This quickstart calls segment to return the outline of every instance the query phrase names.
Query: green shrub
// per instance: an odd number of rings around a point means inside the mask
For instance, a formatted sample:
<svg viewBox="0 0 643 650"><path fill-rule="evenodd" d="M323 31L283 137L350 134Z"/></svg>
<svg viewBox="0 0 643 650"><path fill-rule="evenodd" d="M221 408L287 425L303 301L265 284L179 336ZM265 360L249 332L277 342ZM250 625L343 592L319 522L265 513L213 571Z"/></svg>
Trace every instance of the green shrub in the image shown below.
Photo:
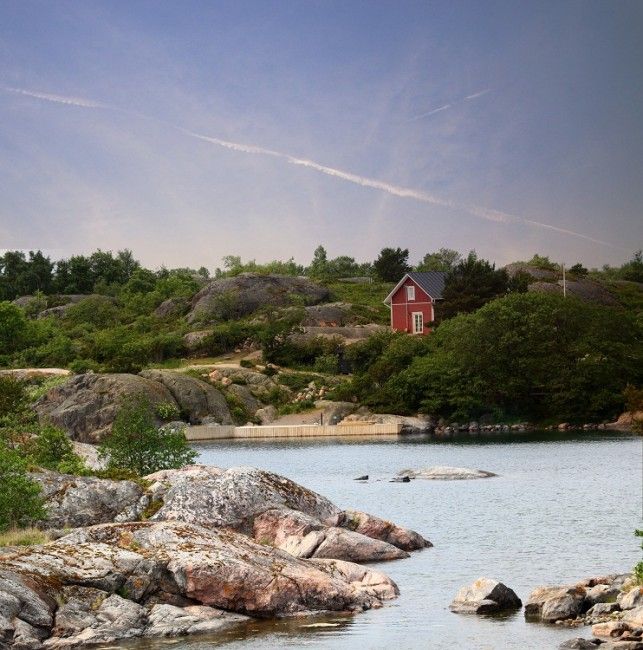
<svg viewBox="0 0 643 650"><path fill-rule="evenodd" d="M29 478L26 473L27 463L18 452L9 447L0 439L0 531L22 526L45 517L45 513L40 486Z"/></svg>
<svg viewBox="0 0 643 650"><path fill-rule="evenodd" d="M183 430L173 431L157 427L154 418L154 411L149 401L144 396L134 396L125 399L114 421L111 434L105 438L99 448L101 458L107 459L107 468L113 470L129 470L141 476L163 469L179 468L192 462L198 454L188 446Z"/></svg>
<svg viewBox="0 0 643 650"><path fill-rule="evenodd" d="M158 416L163 420L168 421L176 420L180 419L181 414L180 410L177 405L170 402L164 402L159 404L155 407L155 411Z"/></svg>
<svg viewBox="0 0 643 650"><path fill-rule="evenodd" d="M240 367L247 368L254 368L256 365L256 363L249 359L241 359L239 363Z"/></svg>
<svg viewBox="0 0 643 650"><path fill-rule="evenodd" d="M634 576L636 581L638 585L643 586L643 561L639 561L635 566L633 570ZM636 529L634 534L638 537L643 537L643 530ZM641 547L643 550L643 543Z"/></svg>
<svg viewBox="0 0 643 650"><path fill-rule="evenodd" d="M9 375L5 376L0 376L0 418L16 413L22 410L26 405L28 398L25 382L20 381Z"/></svg>
<svg viewBox="0 0 643 650"><path fill-rule="evenodd" d="M310 400L304 400L297 402L290 403L283 405L278 408L279 415L286 415L299 413L311 410L315 408L315 404L314 400L308 399Z"/></svg>
<svg viewBox="0 0 643 650"><path fill-rule="evenodd" d="M64 473L80 475L86 474L88 470L83 460L75 453L73 444L64 431L49 424L41 427L37 437L28 443L26 451L35 465Z"/></svg>
<svg viewBox="0 0 643 650"><path fill-rule="evenodd" d="M324 355L321 355L316 358L312 368L317 372L327 374L337 374L338 370L338 356L333 354L328 354Z"/></svg>

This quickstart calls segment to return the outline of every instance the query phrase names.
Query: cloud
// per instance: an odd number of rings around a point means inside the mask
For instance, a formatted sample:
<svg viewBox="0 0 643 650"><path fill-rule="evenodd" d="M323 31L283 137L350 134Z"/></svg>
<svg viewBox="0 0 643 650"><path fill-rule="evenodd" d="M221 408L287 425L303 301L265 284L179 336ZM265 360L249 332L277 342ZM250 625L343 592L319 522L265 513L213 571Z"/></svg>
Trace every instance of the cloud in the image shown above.
<svg viewBox="0 0 643 650"><path fill-rule="evenodd" d="M81 107L86 108L110 108L107 105L81 98L62 96L54 94L44 93L4 86L3 90L9 92L56 103Z"/></svg>
<svg viewBox="0 0 643 650"><path fill-rule="evenodd" d="M488 88L468 95L461 99L452 101L439 107L422 113L409 119L410 122L419 120L433 115L446 110L464 102L481 97L492 91Z"/></svg>
<svg viewBox="0 0 643 650"><path fill-rule="evenodd" d="M488 88L487 89L474 93L465 97L464 100L465 101L469 100L476 99L485 95L491 91L491 90L492 89Z"/></svg>
<svg viewBox="0 0 643 650"><path fill-rule="evenodd" d="M69 97L14 88L3 87L4 90L47 101L86 108L113 110L164 123L188 136L213 145L242 153L273 157L284 161L289 164L308 168L323 174L361 186L378 190L400 198L410 199L429 204L465 212L473 216L492 222L510 224L523 224L579 238L598 244L620 249L609 242L596 239L584 234L486 207L462 203L443 198L421 190L397 185L328 166L309 159L296 157L287 153L252 145L230 141L191 131L183 127L168 123L140 113L80 98ZM472 98L488 93L488 89L468 97ZM445 110L451 106L446 105L432 111L436 112Z"/></svg>

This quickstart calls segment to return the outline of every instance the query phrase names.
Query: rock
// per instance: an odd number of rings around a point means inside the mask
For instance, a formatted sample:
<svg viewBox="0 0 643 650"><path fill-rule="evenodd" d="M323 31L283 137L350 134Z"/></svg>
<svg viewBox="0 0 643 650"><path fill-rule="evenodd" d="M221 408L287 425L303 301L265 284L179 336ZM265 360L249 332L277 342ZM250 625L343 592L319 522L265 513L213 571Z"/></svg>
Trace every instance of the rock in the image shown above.
<svg viewBox="0 0 643 650"><path fill-rule="evenodd" d="M357 477L353 480L360 481L368 481L369 477L369 475L363 475L358 477Z"/></svg>
<svg viewBox="0 0 643 650"><path fill-rule="evenodd" d="M332 425L336 425L344 419L348 415L354 413L357 407L353 402L335 402L324 400L319 400L315 402L315 407L323 409L323 419L325 424Z"/></svg>
<svg viewBox="0 0 643 650"><path fill-rule="evenodd" d="M235 277L218 279L209 283L193 297L188 322L209 321L241 317L252 313L265 306L286 307L292 304L293 298L304 301L308 305L320 303L329 296L329 290L303 277L285 276L272 274L264 275L249 273L243 273Z"/></svg>
<svg viewBox="0 0 643 650"><path fill-rule="evenodd" d="M622 633L631 629L624 621L609 621L601 623L592 626L592 634L597 637L602 638L610 638L621 635Z"/></svg>
<svg viewBox="0 0 643 650"><path fill-rule="evenodd" d="M106 465L106 461L101 459L99 456L98 449L95 445L73 441L74 452L81 458L89 469L96 470L100 470L104 469Z"/></svg>
<svg viewBox="0 0 643 650"><path fill-rule="evenodd" d="M532 592L525 607L525 617L529 620L541 620L548 623L554 623L559 620L574 619L582 614L586 605L585 600L585 589L581 587L539 587Z"/></svg>
<svg viewBox="0 0 643 650"><path fill-rule="evenodd" d="M218 367L208 375L212 381L219 382L225 386L230 386L235 383L246 386L254 396L260 400L264 398L278 386L276 382L270 377L258 371L245 368L237 367L230 368L224 367ZM291 391L287 387L281 386L279 389L289 394Z"/></svg>
<svg viewBox="0 0 643 650"><path fill-rule="evenodd" d="M643 587L638 586L619 594L617 601L623 611L643 606Z"/></svg>
<svg viewBox="0 0 643 650"><path fill-rule="evenodd" d="M133 521L139 519L142 513L149 503L149 499L138 484L131 481L122 480L116 481L91 477L81 477L44 470L38 472L32 472L29 476L41 486L48 517L40 523L43 528L59 528L87 526L95 524L116 521Z"/></svg>
<svg viewBox="0 0 643 650"><path fill-rule="evenodd" d="M35 409L41 421L49 422L65 430L72 439L82 442L97 443L109 432L124 397L135 395L143 395L154 406L165 403L169 403L178 406L169 390L160 383L135 375L127 374L116 374L104 375L88 373L74 376L64 383L53 388L36 402Z"/></svg>
<svg viewBox="0 0 643 650"><path fill-rule="evenodd" d="M497 476L496 474L483 470L441 466L437 466L424 469L416 470L404 470L398 473L398 477L419 478L431 480L463 480L485 478Z"/></svg>
<svg viewBox="0 0 643 650"><path fill-rule="evenodd" d="M575 638L564 642L559 645L559 650L596 650L599 646L599 644L593 641L581 638Z"/></svg>
<svg viewBox="0 0 643 650"><path fill-rule="evenodd" d="M305 307L305 314L302 326L323 327L330 327L334 328L346 325L353 320L351 310L352 305L348 303L334 302L336 303L328 303L321 305L313 305Z"/></svg>
<svg viewBox="0 0 643 650"><path fill-rule="evenodd" d="M297 559L277 549L257 544L245 536L230 530L208 530L199 526L176 522L138 522L126 524L107 524L77 531L47 547L66 543L72 549L95 546L101 549L112 549L126 541L128 548L137 548L139 560L157 566L155 583L166 582L168 591L176 591L186 598L207 606L261 617L282 615L321 610L341 611L365 609L382 604L380 598L356 588L345 579L329 575L309 561ZM379 582L369 569L359 567L353 570L360 573L364 569L364 581Z"/></svg>
<svg viewBox="0 0 643 650"><path fill-rule="evenodd" d="M332 526L327 526L315 518L303 513L283 508L268 510L256 516L253 523L253 538L262 544L267 544L281 549L296 557L306 558L310 557L343 560L354 562L367 562L391 560L409 557L407 553L388 543L368 537L359 533Z"/></svg>
<svg viewBox="0 0 643 650"><path fill-rule="evenodd" d="M409 476L402 476L400 477L396 477L392 478L389 482L404 483L410 483L411 479Z"/></svg>
<svg viewBox="0 0 643 650"><path fill-rule="evenodd" d="M138 484L131 481L115 481L88 476L76 476L43 470L39 472L32 472L29 476L41 486L47 510L47 518L40 523L43 528L73 528L116 521L134 521L139 518L149 503L149 499Z"/></svg>
<svg viewBox="0 0 643 650"><path fill-rule="evenodd" d="M608 306L618 306L620 303L611 293L600 284L592 280L586 279L580 279L576 280L567 280L566 285L566 290L568 295L572 295L585 301ZM549 282L535 282L528 285L528 291L530 292L563 294L563 284L561 279L555 283Z"/></svg>
<svg viewBox="0 0 643 650"><path fill-rule="evenodd" d="M202 418L209 416L215 417L221 424L232 424L232 419L225 399L221 392L207 382L179 372L156 370L147 370L140 373L140 376L158 383L165 387L170 393L182 412L193 425L201 422Z"/></svg>
<svg viewBox="0 0 643 650"><path fill-rule="evenodd" d="M165 318L169 316L182 316L187 312L190 306L189 301L184 298L168 298L159 305L154 311L154 315L160 318Z"/></svg>
<svg viewBox="0 0 643 650"><path fill-rule="evenodd" d="M278 417L278 412L276 408L272 405L267 406L259 409L255 412L255 417L259 419L259 420L262 425L266 425L271 423L275 421Z"/></svg>
<svg viewBox="0 0 643 650"><path fill-rule="evenodd" d="M516 262L506 265L504 268L510 278L513 278L517 275L522 274L526 274L535 279L540 280L555 280L559 276L558 272L547 269L543 269L523 262Z"/></svg>
<svg viewBox="0 0 643 650"><path fill-rule="evenodd" d="M208 349L208 343L209 337L213 334L213 330L210 329L206 330L200 330L186 333L183 337L182 341L185 348L190 355L203 353L207 353Z"/></svg>
<svg viewBox="0 0 643 650"><path fill-rule="evenodd" d="M157 521L170 520L192 522L210 528L229 526L239 529L251 529L254 516L270 508L283 507L302 512L323 521L339 513L339 509L324 497L295 483L288 479L269 472L247 467L230 468L216 476L200 481L178 481L165 494L163 507L151 518Z"/></svg>
<svg viewBox="0 0 643 650"><path fill-rule="evenodd" d="M405 435L430 433L435 427L435 423L433 419L428 416L421 416L415 417L394 415L390 414L370 414L369 419L375 423L388 424L397 424L401 425L400 434Z"/></svg>
<svg viewBox="0 0 643 650"><path fill-rule="evenodd" d="M627 623L633 627L643 627L643 606L639 605L633 609L627 610L622 620Z"/></svg>
<svg viewBox="0 0 643 650"><path fill-rule="evenodd" d="M503 611L522 608L522 603L515 592L502 583L488 578L480 578L471 585L460 590L449 607L454 613L476 614L491 614Z"/></svg>
<svg viewBox="0 0 643 650"><path fill-rule="evenodd" d="M604 603L613 602L619 593L619 589L611 584L597 584L586 589L585 597L587 606L591 606L597 603Z"/></svg>
<svg viewBox="0 0 643 650"><path fill-rule="evenodd" d="M416 532L397 525L391 522L360 511L346 510L338 514L335 525L357 532L372 538L386 542L406 551L411 551L433 546L432 543Z"/></svg>
<svg viewBox="0 0 643 650"><path fill-rule="evenodd" d="M254 415L259 409L261 405L247 386L235 384L231 384L228 388L228 392L236 397L250 415Z"/></svg>
<svg viewBox="0 0 643 650"><path fill-rule="evenodd" d="M331 576L348 582L355 589L379 600L388 600L399 596L399 590L396 584L387 575L372 569L367 569L356 564L339 560L319 559L309 561L315 566Z"/></svg>
<svg viewBox="0 0 643 650"><path fill-rule="evenodd" d="M148 619L148 626L143 634L147 637L174 637L197 633L213 633L249 620L246 616L235 614L210 607L199 605L180 607L167 604L157 604L152 606Z"/></svg>
<svg viewBox="0 0 643 650"><path fill-rule="evenodd" d="M598 602L589 609L586 614L586 621L599 622L597 619L601 619L608 616L614 612L619 611L621 609L618 603Z"/></svg>

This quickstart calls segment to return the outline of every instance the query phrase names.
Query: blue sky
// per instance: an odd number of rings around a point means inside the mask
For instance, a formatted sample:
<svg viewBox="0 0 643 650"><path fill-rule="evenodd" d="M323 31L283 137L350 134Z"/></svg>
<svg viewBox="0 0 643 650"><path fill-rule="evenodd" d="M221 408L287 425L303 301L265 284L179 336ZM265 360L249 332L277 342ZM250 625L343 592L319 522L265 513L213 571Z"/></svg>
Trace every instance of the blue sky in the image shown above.
<svg viewBox="0 0 643 650"><path fill-rule="evenodd" d="M500 264L540 253L570 264L579 261L591 266L622 263L643 245L643 4L635 1L523 2L238 2L40 2L8 0L0 4L0 249L44 249L56 258L84 252L130 248L147 266L219 266L225 254L261 261L290 257L307 264L317 244L324 244L330 256L349 254L360 260L374 259L383 246L410 248L412 262L441 247L472 250Z"/></svg>

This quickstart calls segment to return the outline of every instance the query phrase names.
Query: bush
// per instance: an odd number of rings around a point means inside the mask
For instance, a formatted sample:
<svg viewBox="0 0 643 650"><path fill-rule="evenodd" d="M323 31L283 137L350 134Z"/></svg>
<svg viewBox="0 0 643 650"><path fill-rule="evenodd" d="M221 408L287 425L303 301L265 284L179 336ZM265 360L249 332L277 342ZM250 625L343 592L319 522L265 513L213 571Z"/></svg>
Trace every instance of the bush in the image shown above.
<svg viewBox="0 0 643 650"><path fill-rule="evenodd" d="M638 585L643 586L643 561L639 561L635 566L633 570L634 576L636 581ZM634 534L638 537L643 537L643 530L636 529ZM643 550L643 543L641 547Z"/></svg>
<svg viewBox="0 0 643 650"><path fill-rule="evenodd" d="M6 446L4 442L0 439L0 531L21 526L45 517L40 485L29 479L26 473L26 462L18 452Z"/></svg>
<svg viewBox="0 0 643 650"><path fill-rule="evenodd" d="M321 355L316 358L312 368L317 372L327 374L337 374L339 365L338 360L338 356L333 354L328 354L324 355Z"/></svg>
<svg viewBox="0 0 643 650"><path fill-rule="evenodd" d="M25 383L16 379L11 376L0 376L0 418L19 412L25 407L28 398Z"/></svg>
<svg viewBox="0 0 643 650"><path fill-rule="evenodd" d="M50 425L46 425L41 428L37 437L28 444L26 451L35 465L63 473L81 475L88 471L83 460L75 453L73 444L64 431Z"/></svg>
<svg viewBox="0 0 643 650"><path fill-rule="evenodd" d="M170 402L164 402L157 405L155 409L156 414L163 420L167 421L176 420L180 419L181 413L179 408L174 404Z"/></svg>
<svg viewBox="0 0 643 650"><path fill-rule="evenodd" d="M179 468L192 462L198 454L188 446L183 430L173 431L156 427L154 412L149 400L142 396L135 396L125 399L114 421L111 433L98 448L100 456L107 459L109 470L129 470L141 476L163 469Z"/></svg>

